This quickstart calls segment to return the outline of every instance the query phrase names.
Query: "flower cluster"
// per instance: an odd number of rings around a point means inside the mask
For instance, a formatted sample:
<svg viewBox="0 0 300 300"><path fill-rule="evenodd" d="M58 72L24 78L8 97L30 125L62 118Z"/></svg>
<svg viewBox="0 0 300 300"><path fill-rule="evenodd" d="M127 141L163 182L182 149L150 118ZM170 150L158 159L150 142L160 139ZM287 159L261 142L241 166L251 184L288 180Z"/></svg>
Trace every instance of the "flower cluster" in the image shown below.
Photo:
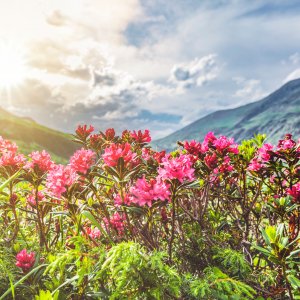
<svg viewBox="0 0 300 300"><path fill-rule="evenodd" d="M52 168L48 174L47 179L46 185L50 193L54 196L58 198L60 198L62 194L66 191L67 187L71 186L76 181L77 177L76 171L69 166L57 165L56 166Z"/></svg>
<svg viewBox="0 0 300 300"><path fill-rule="evenodd" d="M33 252L28 253L26 249L21 250L16 256L16 261L17 259L16 266L21 268L23 271L24 272L28 272L33 266L35 262L35 253Z"/></svg>
<svg viewBox="0 0 300 300"><path fill-rule="evenodd" d="M76 151L73 155L70 160L70 167L75 171L79 173L86 174L88 170L92 165L94 162L95 157L95 153L91 150L86 150L83 148L81 149Z"/></svg>
<svg viewBox="0 0 300 300"><path fill-rule="evenodd" d="M134 203L138 204L140 206L149 205L147 206L151 207L154 200L169 200L170 198L169 184L167 184L161 180L151 179L148 182L145 177L145 175L143 178L137 179L135 185L130 188L130 192L132 196L130 199L131 202Z"/></svg>
<svg viewBox="0 0 300 300"><path fill-rule="evenodd" d="M102 155L105 165L112 167L114 167L118 165L120 157L121 158L125 161L124 162L125 166L129 166L131 164L136 162L137 155L131 151L131 145L128 143L122 144L118 144L112 143L111 145L106 148L104 154Z"/></svg>
<svg viewBox="0 0 300 300"><path fill-rule="evenodd" d="M190 155L182 154L181 154L177 157L173 157L170 155L166 155L161 161L160 166L158 169L158 178L164 180L169 180L176 179L180 181L181 183L186 180L188 180L192 181L195 179L194 174L194 168L192 167L193 163L192 159Z"/></svg>
<svg viewBox="0 0 300 300"><path fill-rule="evenodd" d="M40 152L38 151L32 152L29 156L31 159L31 161L28 161L24 167L26 169L30 171L30 170L34 170L36 169L42 173L50 171L54 166L54 162L51 160L51 156L44 150Z"/></svg>

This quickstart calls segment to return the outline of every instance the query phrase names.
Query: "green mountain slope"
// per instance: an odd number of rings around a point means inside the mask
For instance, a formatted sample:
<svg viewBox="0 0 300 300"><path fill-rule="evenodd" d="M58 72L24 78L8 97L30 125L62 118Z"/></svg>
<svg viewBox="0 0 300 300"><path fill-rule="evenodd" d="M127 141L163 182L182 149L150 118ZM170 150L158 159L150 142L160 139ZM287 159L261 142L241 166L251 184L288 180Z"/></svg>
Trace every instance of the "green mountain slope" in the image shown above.
<svg viewBox="0 0 300 300"><path fill-rule="evenodd" d="M76 149L79 148L77 144L71 141L71 136L67 134L54 130L38 124L29 118L18 117L0 108L0 135L4 138L16 142L19 147L21 152L27 154L33 151L46 149L51 154L53 159L57 162L65 163Z"/></svg>
<svg viewBox="0 0 300 300"><path fill-rule="evenodd" d="M174 149L177 141L189 140L193 139L201 141L207 132L213 131L217 134L227 135L235 138L236 142L244 139L251 138L254 134L261 133L266 133L269 141L274 142L280 138L286 133L292 133L295 137L300 137L300 78L289 82L262 100L233 109L217 111L206 116L198 120L166 137L153 142L153 146L169 150Z"/></svg>

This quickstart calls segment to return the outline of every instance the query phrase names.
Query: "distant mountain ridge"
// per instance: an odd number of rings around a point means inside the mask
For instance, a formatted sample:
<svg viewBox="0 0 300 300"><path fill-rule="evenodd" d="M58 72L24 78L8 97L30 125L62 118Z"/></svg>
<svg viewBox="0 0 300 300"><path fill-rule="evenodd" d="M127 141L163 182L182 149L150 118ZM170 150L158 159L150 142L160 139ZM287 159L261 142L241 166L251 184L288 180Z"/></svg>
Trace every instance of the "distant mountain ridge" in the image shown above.
<svg viewBox="0 0 300 300"><path fill-rule="evenodd" d="M15 142L19 147L21 152L27 154L33 151L41 150L45 149L50 153L54 160L58 162L65 163L73 153L78 148L78 144L72 142L70 134L63 133L46 127L39 124L30 118L24 117L19 117L12 114L1 108L0 109L0 135L4 138Z"/></svg>
<svg viewBox="0 0 300 300"><path fill-rule="evenodd" d="M226 135L232 137L237 141L250 138L255 134L259 133L263 133L267 134L268 141L274 142L282 137L286 133L291 133L296 137L300 137L300 79L296 79L285 84L280 88L266 97L259 101L232 109L216 111L167 136L167 137L154 141L152 145L161 149L171 150L175 148L177 141L190 140L195 139L201 142L207 132L212 131L219 135Z"/></svg>

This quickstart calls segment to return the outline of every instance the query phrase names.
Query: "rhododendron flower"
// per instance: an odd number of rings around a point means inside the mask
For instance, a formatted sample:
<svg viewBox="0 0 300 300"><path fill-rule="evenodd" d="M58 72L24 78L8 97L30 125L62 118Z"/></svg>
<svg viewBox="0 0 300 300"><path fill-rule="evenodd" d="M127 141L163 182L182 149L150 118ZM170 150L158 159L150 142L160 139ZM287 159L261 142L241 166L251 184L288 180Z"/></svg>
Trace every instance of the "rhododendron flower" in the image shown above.
<svg viewBox="0 0 300 300"><path fill-rule="evenodd" d="M287 194L291 196L292 196L294 201L300 203L300 183L296 183L298 184L293 185L291 189L288 189Z"/></svg>
<svg viewBox="0 0 300 300"><path fill-rule="evenodd" d="M193 141L185 141L183 145L185 150L190 154L197 156L201 153L202 153L202 148L200 143L195 141L196 140L191 140Z"/></svg>
<svg viewBox="0 0 300 300"><path fill-rule="evenodd" d="M35 262L35 253L33 252L27 253L27 250L25 248L16 255L16 261L17 259L16 266L20 267L23 271L23 272L27 272L30 268L31 269Z"/></svg>
<svg viewBox="0 0 300 300"><path fill-rule="evenodd" d="M280 147L285 150L293 148L296 144L293 140L289 139L290 140L286 140L282 141L281 145Z"/></svg>
<svg viewBox="0 0 300 300"><path fill-rule="evenodd" d="M112 226L112 228L116 230L120 236L121 235L125 232L124 231L125 227L124 222L126 220L125 216L120 215L117 211L111 218L110 216L110 221L109 223L107 218L105 218L103 219L107 227Z"/></svg>
<svg viewBox="0 0 300 300"><path fill-rule="evenodd" d="M142 158L146 161L148 161L151 157L150 153L151 153L150 149L148 148L142 148Z"/></svg>
<svg viewBox="0 0 300 300"><path fill-rule="evenodd" d="M248 170L253 171L258 171L263 167L265 166L259 161L260 160L253 158L255 159L252 159L248 167L247 168Z"/></svg>
<svg viewBox="0 0 300 300"><path fill-rule="evenodd" d="M213 143L217 138L215 137L214 132L208 132L205 137L204 139L204 143L209 144L209 143Z"/></svg>
<svg viewBox="0 0 300 300"><path fill-rule="evenodd" d="M37 200L36 197L34 190L27 198L27 201L30 205L35 207L37 203L36 204L36 199L38 203L44 200L45 198L45 196L43 192L39 191L38 190L37 196Z"/></svg>
<svg viewBox="0 0 300 300"><path fill-rule="evenodd" d="M18 146L14 143L13 143L10 141L3 139L2 135L1 137L0 135L0 152L4 153L5 152L13 152L13 153L17 152L18 148Z"/></svg>
<svg viewBox="0 0 300 300"><path fill-rule="evenodd" d="M84 228L86 233L93 239L99 238L101 235L101 231L97 228L96 227L94 228L86 227Z"/></svg>
<svg viewBox="0 0 300 300"><path fill-rule="evenodd" d="M270 144L264 144L259 150L258 148L258 153L260 158L261 158L263 162L266 162L270 160L271 156L270 151L273 151L274 146Z"/></svg>
<svg viewBox="0 0 300 300"><path fill-rule="evenodd" d="M192 167L192 160L190 156L190 155L181 154L179 157L172 158L170 155L163 157L161 165L158 170L159 178L164 179L178 179L181 183L185 180L191 180L191 181L195 179L194 174L194 170Z"/></svg>
<svg viewBox="0 0 300 300"><path fill-rule="evenodd" d="M114 203L117 205L124 205L122 204L129 205L131 202L132 204L132 196L130 196L127 194L123 194L123 200L120 194L117 194L114 198Z"/></svg>
<svg viewBox="0 0 300 300"><path fill-rule="evenodd" d="M151 179L149 182L147 182L144 174L144 177L136 180L135 186L134 186L130 188L130 192L132 195L131 201L141 206L147 205L151 208L153 200L169 200L170 194L169 188L170 186L171 185L167 184L160 180Z"/></svg>
<svg viewBox="0 0 300 300"><path fill-rule="evenodd" d="M52 169L53 166L54 168L54 163L51 159L51 156L44 150L40 152L39 151L31 152L33 153L29 154L29 157L31 157L31 161L26 163L27 164L23 167L26 169L33 169L36 167L43 172L46 172Z"/></svg>
<svg viewBox="0 0 300 300"><path fill-rule="evenodd" d="M144 133L140 130L137 131L139 132L134 131L131 133L131 137L138 143L147 143L151 142L151 139L149 130L146 129L144 132Z"/></svg>
<svg viewBox="0 0 300 300"><path fill-rule="evenodd" d="M103 155L102 155L104 162L107 166L114 167L117 165L120 158L123 158L125 165L127 165L130 163L135 163L136 161L136 154L131 151L131 147L129 143L121 144L114 144L114 143L105 149L105 151Z"/></svg>
<svg viewBox="0 0 300 300"><path fill-rule="evenodd" d="M94 162L95 157L95 153L91 150L86 150L83 148L81 149L76 151L70 159L70 164L71 168L77 172L84 174L86 174L88 170Z"/></svg>
<svg viewBox="0 0 300 300"><path fill-rule="evenodd" d="M153 155L153 157L157 162L158 163L160 164L162 161L162 159L166 156L166 152L164 149L163 151L157 152L156 151Z"/></svg>
<svg viewBox="0 0 300 300"><path fill-rule="evenodd" d="M105 132L105 136L106 140L107 140L109 141L114 139L115 135L115 130L112 128L108 128Z"/></svg>
<svg viewBox="0 0 300 300"><path fill-rule="evenodd" d="M211 154L208 154L204 157L204 161L207 166L211 169L215 168L217 166L218 160L216 153L214 151L214 153L210 155Z"/></svg>
<svg viewBox="0 0 300 300"><path fill-rule="evenodd" d="M225 136L220 136L220 137L214 140L213 141L212 143L215 148L220 152L222 153L226 150L229 152L236 154L238 154L238 145L234 143L234 139L232 138L228 138Z"/></svg>
<svg viewBox="0 0 300 300"><path fill-rule="evenodd" d="M71 186L76 180L77 176L76 171L69 166L57 165L48 173L46 185L49 190L51 194L59 198L61 197L61 194L65 192L67 187Z"/></svg>
<svg viewBox="0 0 300 300"><path fill-rule="evenodd" d="M26 160L23 154L19 154L11 151L12 152L4 152L1 157L0 160L0 166L4 166L2 167L8 166L20 168L21 167L24 165Z"/></svg>
<svg viewBox="0 0 300 300"><path fill-rule="evenodd" d="M94 131L94 127L90 125L88 129L87 125L79 125L76 130L77 131L75 131L78 136L83 139L85 139Z"/></svg>
<svg viewBox="0 0 300 300"><path fill-rule="evenodd" d="M219 174L217 173L222 173L229 172L233 171L234 168L233 167L230 163L230 158L231 157L225 156L222 163L219 167L214 169L214 173Z"/></svg>

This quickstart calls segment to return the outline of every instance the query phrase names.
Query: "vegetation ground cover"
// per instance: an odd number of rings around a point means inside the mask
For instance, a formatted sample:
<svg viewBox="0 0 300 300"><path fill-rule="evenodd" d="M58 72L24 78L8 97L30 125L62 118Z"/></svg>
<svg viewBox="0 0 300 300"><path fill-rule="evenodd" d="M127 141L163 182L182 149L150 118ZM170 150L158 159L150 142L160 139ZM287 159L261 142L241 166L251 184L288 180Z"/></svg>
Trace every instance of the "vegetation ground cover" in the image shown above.
<svg viewBox="0 0 300 300"><path fill-rule="evenodd" d="M74 141L82 145L71 157L67 165L55 164L46 151L34 151L27 157L19 153L16 144L0 138L0 172L1 176L0 197L0 299L224 299L300 299L300 208L300 141L287 134L276 146L264 142L265 136L259 135L238 145L230 138L209 132L201 143L197 141L178 142L178 149L170 153L156 151L149 146L151 139L149 131L125 131L118 137L113 129L95 133L93 127L84 125L77 128Z"/></svg>

